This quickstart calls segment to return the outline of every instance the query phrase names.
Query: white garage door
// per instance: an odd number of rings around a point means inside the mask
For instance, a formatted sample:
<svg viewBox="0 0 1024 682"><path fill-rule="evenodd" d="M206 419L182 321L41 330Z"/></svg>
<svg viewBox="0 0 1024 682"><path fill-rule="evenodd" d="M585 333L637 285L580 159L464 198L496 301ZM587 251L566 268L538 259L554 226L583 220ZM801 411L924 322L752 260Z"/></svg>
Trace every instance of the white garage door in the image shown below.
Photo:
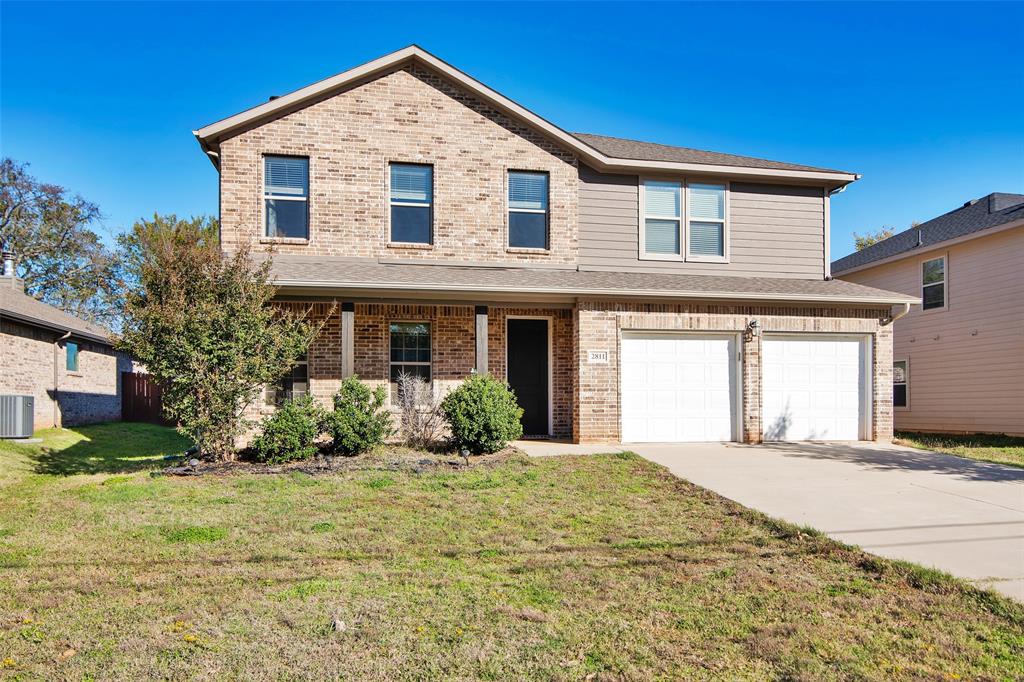
<svg viewBox="0 0 1024 682"><path fill-rule="evenodd" d="M806 337L764 338L762 367L763 431L765 440L775 441L828 440L859 440L862 435L864 393L866 386L864 371L866 347L864 340L804 336Z"/></svg>
<svg viewBox="0 0 1024 682"><path fill-rule="evenodd" d="M622 441L627 442L678 442L729 441L734 439L735 371L735 341L734 337L646 333L623 333L622 346Z"/></svg>

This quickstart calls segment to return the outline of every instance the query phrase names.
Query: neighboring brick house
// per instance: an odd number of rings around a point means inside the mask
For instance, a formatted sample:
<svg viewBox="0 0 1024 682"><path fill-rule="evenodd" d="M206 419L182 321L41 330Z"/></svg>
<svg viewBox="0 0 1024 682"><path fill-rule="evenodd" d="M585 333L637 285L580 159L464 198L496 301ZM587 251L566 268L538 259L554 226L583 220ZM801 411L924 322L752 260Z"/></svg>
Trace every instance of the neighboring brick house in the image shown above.
<svg viewBox="0 0 1024 682"><path fill-rule="evenodd" d="M6 270L0 277L0 395L30 395L34 397L34 425L35 429L121 420L121 371L132 371L132 362L127 356L113 349L108 331L41 302L25 294L22 281Z"/></svg>
<svg viewBox="0 0 1024 682"><path fill-rule="evenodd" d="M627 441L886 439L891 438L891 320L918 298L830 279L828 249L830 195L857 179L853 173L564 131L414 45L205 127L194 133L220 173L221 242L229 253L243 244L274 250L273 272L281 301L308 307L327 324L306 358L268 399L267 411L280 396L307 391L326 401L346 375L385 385L402 371L419 374L443 391L476 370L509 380L523 407L526 435L571 438L578 442Z"/></svg>
<svg viewBox="0 0 1024 682"><path fill-rule="evenodd" d="M993 193L833 262L832 269L841 279L920 296L923 302L894 325L894 425L899 430L938 432L982 432L1024 435L1024 273L1024 194Z"/></svg>

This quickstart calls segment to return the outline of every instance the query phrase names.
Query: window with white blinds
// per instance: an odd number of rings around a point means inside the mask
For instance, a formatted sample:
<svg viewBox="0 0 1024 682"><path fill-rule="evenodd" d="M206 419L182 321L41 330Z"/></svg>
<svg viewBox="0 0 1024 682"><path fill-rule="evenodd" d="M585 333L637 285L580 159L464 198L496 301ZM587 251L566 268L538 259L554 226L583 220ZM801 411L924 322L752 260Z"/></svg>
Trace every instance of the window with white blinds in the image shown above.
<svg viewBox="0 0 1024 682"><path fill-rule="evenodd" d="M688 187L688 236L687 257L692 260L707 259L719 260L725 257L726 187L722 185L691 183Z"/></svg>
<svg viewBox="0 0 1024 682"><path fill-rule="evenodd" d="M679 257L681 253L680 249L682 229L681 206L681 183L649 180L643 183L643 214L644 218L643 251L646 255L657 258L672 257Z"/></svg>
<svg viewBox="0 0 1024 682"><path fill-rule="evenodd" d="M297 238L308 239L309 158L303 157L279 156L266 155L264 161L265 234L269 237Z"/></svg>
<svg viewBox="0 0 1024 682"><path fill-rule="evenodd" d="M727 186L723 184L691 183L660 180L644 180L641 185L641 257L650 259L722 262L727 258Z"/></svg>
<svg viewBox="0 0 1024 682"><path fill-rule="evenodd" d="M545 172L508 171L508 246L515 248L531 248L544 249L548 248L548 196L549 175Z"/></svg>
<svg viewBox="0 0 1024 682"><path fill-rule="evenodd" d="M390 216L390 241L394 243L432 244L432 219L433 167L429 165L391 163L390 168L389 190Z"/></svg>

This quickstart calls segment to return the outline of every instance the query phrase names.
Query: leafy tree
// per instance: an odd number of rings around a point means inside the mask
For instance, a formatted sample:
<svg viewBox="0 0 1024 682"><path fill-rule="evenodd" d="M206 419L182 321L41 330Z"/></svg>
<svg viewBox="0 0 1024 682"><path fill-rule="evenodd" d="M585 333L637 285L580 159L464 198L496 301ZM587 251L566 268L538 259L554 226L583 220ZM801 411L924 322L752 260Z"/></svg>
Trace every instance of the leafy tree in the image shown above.
<svg viewBox="0 0 1024 682"><path fill-rule="evenodd" d="M15 253L19 275L25 280L25 293L84 319L116 328L122 293L120 260L116 251L104 245L99 235L89 227L100 215L99 207L79 196L72 196L61 186L40 182L28 173L28 166L4 157L0 162L0 248Z"/></svg>
<svg viewBox="0 0 1024 682"><path fill-rule="evenodd" d="M857 233L853 233L856 251L862 250L876 243L884 240L894 235L894 230L888 227L884 227L874 232L869 232L862 235Z"/></svg>
<svg viewBox="0 0 1024 682"><path fill-rule="evenodd" d="M163 387L164 411L179 423L179 431L193 438L203 455L222 460L234 459L235 441L250 425L243 412L259 394L263 386L281 378L307 348L319 328L306 321L306 314L294 314L270 305L276 289L269 281L270 260L256 265L245 247L232 255L223 255L217 242L216 222L208 218L179 219L174 214L137 222L130 233L120 237L131 287L126 296L124 329L119 346L139 360Z"/></svg>

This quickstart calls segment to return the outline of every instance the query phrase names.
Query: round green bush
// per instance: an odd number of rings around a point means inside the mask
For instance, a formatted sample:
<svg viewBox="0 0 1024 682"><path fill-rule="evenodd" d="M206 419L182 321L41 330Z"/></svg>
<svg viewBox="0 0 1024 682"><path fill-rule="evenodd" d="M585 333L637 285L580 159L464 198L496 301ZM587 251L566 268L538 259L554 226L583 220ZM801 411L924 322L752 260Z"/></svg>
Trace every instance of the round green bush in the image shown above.
<svg viewBox="0 0 1024 682"><path fill-rule="evenodd" d="M382 385L373 390L354 376L345 379L334 399L334 411L326 416L327 427L332 436L333 446L336 451L349 455L358 454L369 450L383 443L393 432L391 415L384 407L386 399L386 390Z"/></svg>
<svg viewBox="0 0 1024 682"><path fill-rule="evenodd" d="M287 401L272 415L263 422L261 434L255 440L252 445L254 456L258 461L269 463L278 463L308 459L314 456L317 451L315 441L323 431L324 411L311 397L306 396Z"/></svg>
<svg viewBox="0 0 1024 682"><path fill-rule="evenodd" d="M473 454L491 453L501 449L510 441L522 437L522 426L520 420L524 411L519 407L515 395L506 383L485 374L471 376L461 385L446 396L442 402L442 410L451 432L453 444L460 449L466 449Z"/></svg>

